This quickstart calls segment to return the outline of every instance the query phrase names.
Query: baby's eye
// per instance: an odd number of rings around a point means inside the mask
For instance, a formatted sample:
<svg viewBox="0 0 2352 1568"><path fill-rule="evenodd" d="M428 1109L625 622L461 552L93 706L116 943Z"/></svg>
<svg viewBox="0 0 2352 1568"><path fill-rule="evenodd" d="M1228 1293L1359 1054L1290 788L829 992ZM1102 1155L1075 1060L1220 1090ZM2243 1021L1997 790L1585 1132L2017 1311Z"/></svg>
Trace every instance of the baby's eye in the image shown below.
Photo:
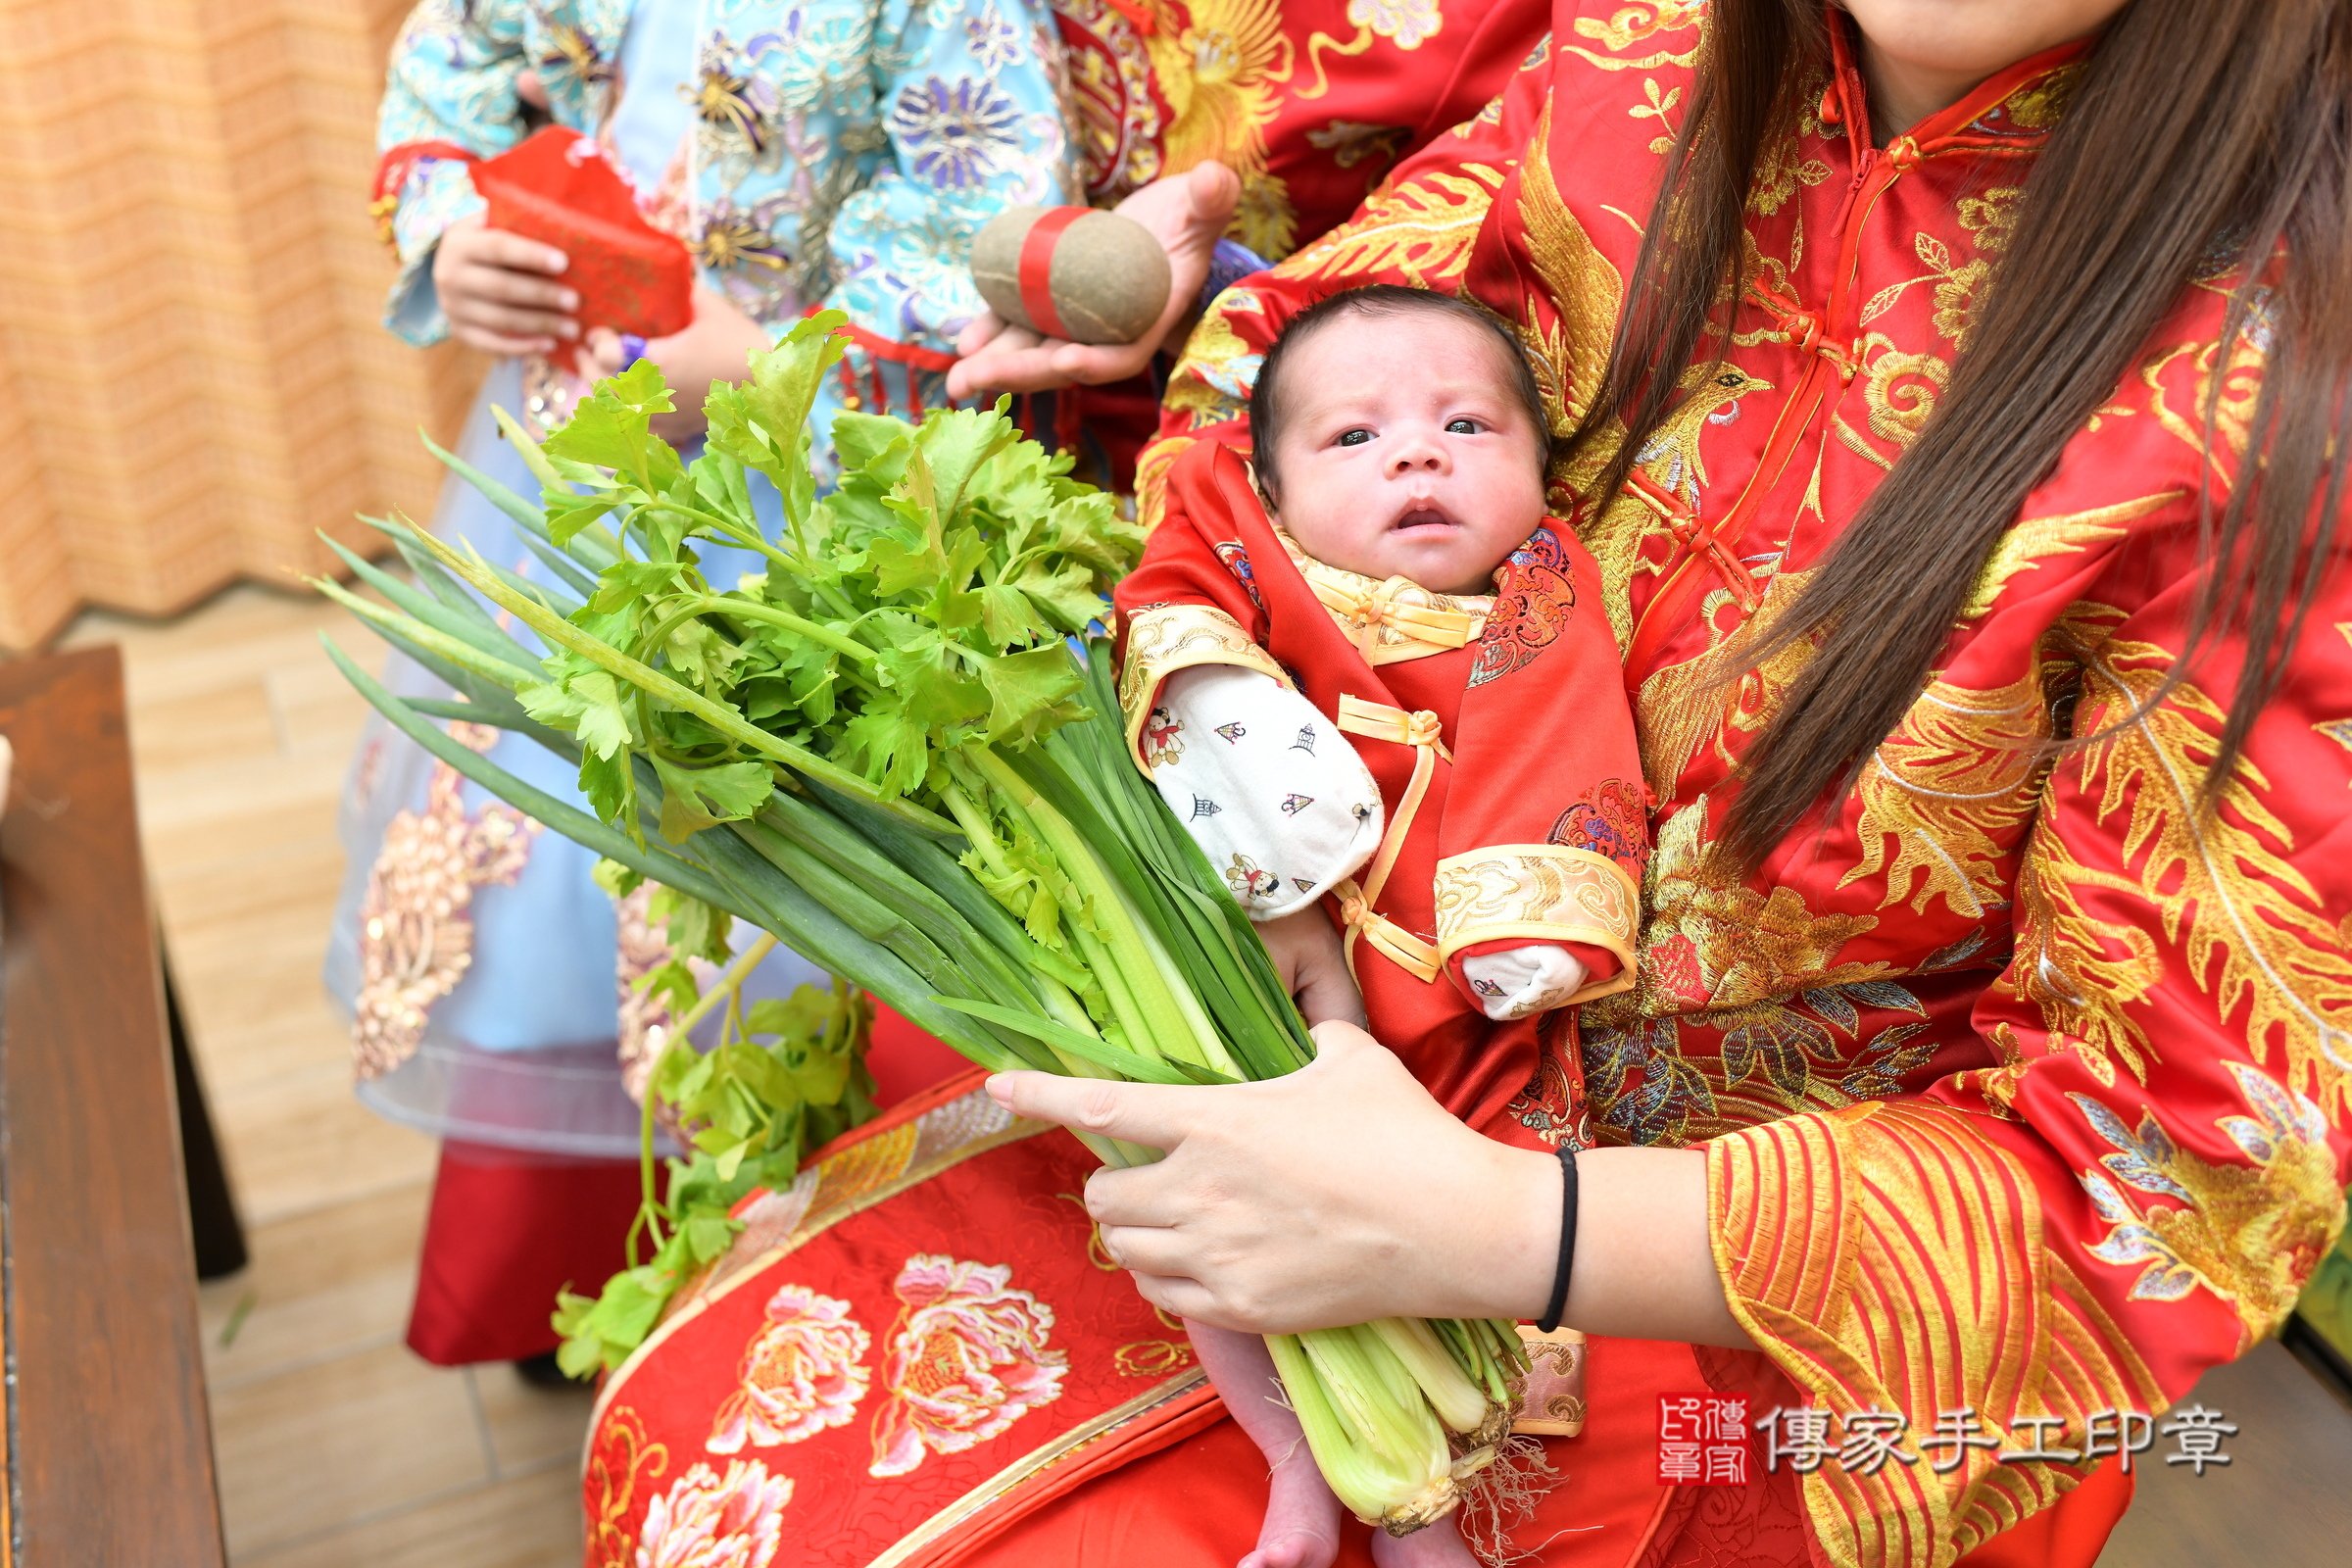
<svg viewBox="0 0 2352 1568"><path fill-rule="evenodd" d="M1369 441L1372 437L1368 430L1358 428L1346 431L1339 436L1338 444L1344 447L1357 446Z"/></svg>
<svg viewBox="0 0 2352 1568"><path fill-rule="evenodd" d="M1444 427L1447 433L1464 434L1477 434L1481 428L1477 420L1466 416L1452 419Z"/></svg>

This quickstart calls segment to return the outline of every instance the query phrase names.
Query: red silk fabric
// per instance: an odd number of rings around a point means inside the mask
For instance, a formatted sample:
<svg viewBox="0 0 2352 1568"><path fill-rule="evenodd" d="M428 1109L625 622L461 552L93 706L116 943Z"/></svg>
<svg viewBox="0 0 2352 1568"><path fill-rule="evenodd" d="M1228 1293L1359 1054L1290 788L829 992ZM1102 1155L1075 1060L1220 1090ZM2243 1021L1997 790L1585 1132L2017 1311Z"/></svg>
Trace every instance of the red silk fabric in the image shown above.
<svg viewBox="0 0 2352 1568"><path fill-rule="evenodd" d="M1095 1159L1061 1131L1013 1122L979 1092L976 1068L899 1106L817 1154L792 1193L757 1195L736 1210L745 1227L734 1249L602 1391L584 1480L591 1562L713 1560L769 1565L949 1561L1060 1494L1201 1429L1220 1413L1179 1326L1145 1303L1099 1247L1079 1197Z"/></svg>

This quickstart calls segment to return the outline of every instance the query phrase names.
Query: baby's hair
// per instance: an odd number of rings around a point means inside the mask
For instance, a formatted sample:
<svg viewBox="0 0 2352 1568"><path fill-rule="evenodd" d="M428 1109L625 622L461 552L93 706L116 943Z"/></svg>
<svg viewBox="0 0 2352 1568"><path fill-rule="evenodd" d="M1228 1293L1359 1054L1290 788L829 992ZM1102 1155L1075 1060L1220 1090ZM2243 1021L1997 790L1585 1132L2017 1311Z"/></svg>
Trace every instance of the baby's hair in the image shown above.
<svg viewBox="0 0 2352 1568"><path fill-rule="evenodd" d="M1513 390L1527 414L1537 438L1540 464L1548 462L1550 433L1538 380L1516 336L1498 317L1472 302L1449 295L1390 284L1373 284L1342 291L1317 302L1293 318L1264 357L1250 401L1253 462L1258 486L1270 506L1278 503L1279 485L1275 455L1276 438L1286 410L1279 383L1285 358L1321 329L1343 318L1422 315L1458 319L1492 335L1508 366Z"/></svg>

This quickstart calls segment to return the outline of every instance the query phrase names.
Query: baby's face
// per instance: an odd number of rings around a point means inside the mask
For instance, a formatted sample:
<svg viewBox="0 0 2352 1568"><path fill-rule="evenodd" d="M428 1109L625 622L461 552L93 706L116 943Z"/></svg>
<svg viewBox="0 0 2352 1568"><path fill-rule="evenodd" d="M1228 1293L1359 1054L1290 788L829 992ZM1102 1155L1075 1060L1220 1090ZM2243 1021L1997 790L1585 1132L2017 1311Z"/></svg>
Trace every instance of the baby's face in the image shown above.
<svg viewBox="0 0 2352 1568"><path fill-rule="evenodd" d="M1287 356L1281 372L1289 410L1277 439L1278 520L1317 561L1378 579L1400 575L1436 593L1487 593L1494 569L1538 527L1545 514L1540 436L1515 392L1503 346L1474 324L1438 316L1348 318L1326 326Z"/></svg>

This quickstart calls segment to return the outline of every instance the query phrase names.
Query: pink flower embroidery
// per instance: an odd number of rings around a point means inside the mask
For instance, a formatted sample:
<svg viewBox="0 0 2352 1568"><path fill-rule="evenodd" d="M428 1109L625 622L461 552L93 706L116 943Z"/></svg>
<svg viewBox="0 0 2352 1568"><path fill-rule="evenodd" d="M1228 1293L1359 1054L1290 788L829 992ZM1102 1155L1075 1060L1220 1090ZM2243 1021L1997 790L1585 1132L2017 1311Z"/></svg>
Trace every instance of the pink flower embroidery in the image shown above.
<svg viewBox="0 0 2352 1568"><path fill-rule="evenodd" d="M868 1389L870 1374L863 1362L871 1344L867 1329L849 1316L850 1303L788 1283L766 1304L767 1323L746 1348L738 1373L739 1386L719 1405L706 1448L714 1453L738 1453L746 1445L772 1446L799 1442L849 1422Z"/></svg>
<svg viewBox="0 0 2352 1568"><path fill-rule="evenodd" d="M780 1546L782 1512L792 1496L795 1483L787 1476L769 1474L760 1461L731 1460L723 1477L707 1464L697 1463L665 1494L651 1500L638 1541L634 1568L768 1568Z"/></svg>
<svg viewBox="0 0 2352 1568"><path fill-rule="evenodd" d="M1046 1346L1054 1321L1053 1309L1025 1291L1008 1289L1010 1268L925 1254L910 1257L893 1287L906 1305L884 1366L884 1381L892 1396L874 1419L872 1476L893 1478L919 1467L928 1452L955 1453L1002 1434L1028 1411L1059 1397L1067 1353Z"/></svg>

